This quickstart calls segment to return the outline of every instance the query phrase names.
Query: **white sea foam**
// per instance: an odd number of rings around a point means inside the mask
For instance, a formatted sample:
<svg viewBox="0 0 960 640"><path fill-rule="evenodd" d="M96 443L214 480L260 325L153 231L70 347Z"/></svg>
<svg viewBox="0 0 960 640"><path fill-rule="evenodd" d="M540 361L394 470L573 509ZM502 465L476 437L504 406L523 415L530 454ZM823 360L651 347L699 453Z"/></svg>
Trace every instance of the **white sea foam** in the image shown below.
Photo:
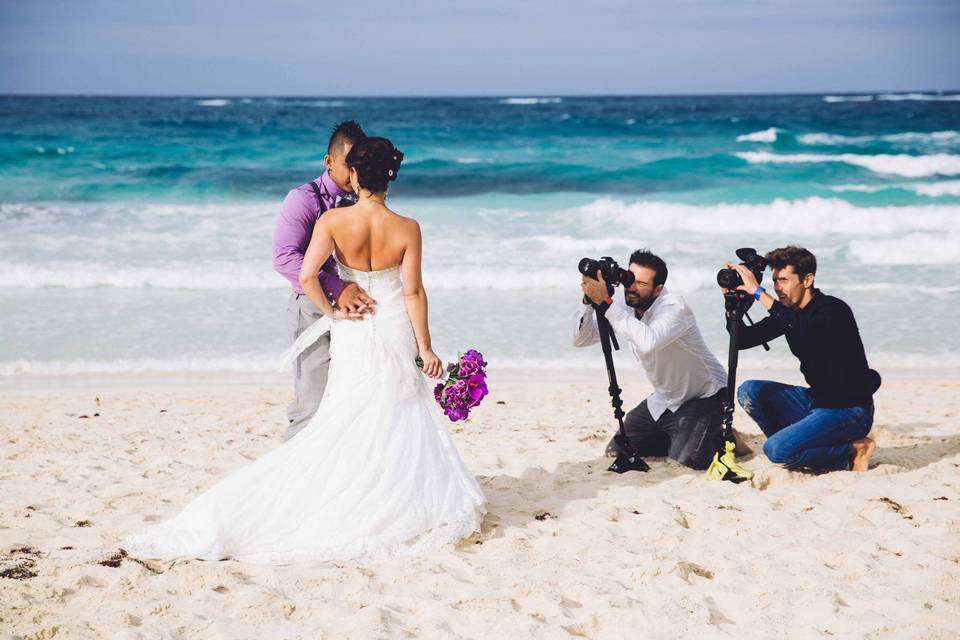
<svg viewBox="0 0 960 640"><path fill-rule="evenodd" d="M829 95L823 97L822 100L827 103L859 102L869 102L874 100L874 95L839 96Z"/></svg>
<svg viewBox="0 0 960 640"><path fill-rule="evenodd" d="M860 145L873 143L879 141L897 143L909 143L943 145L948 145L960 143L960 131L947 130L949 131L925 132L908 132L878 136L850 136L822 133L811 133L798 135L797 139L801 144L819 146L850 145Z"/></svg>
<svg viewBox="0 0 960 640"><path fill-rule="evenodd" d="M753 142L772 143L777 140L777 135L781 130L775 127L771 127L764 130L741 135L737 136L736 141L739 142Z"/></svg>
<svg viewBox="0 0 960 640"><path fill-rule="evenodd" d="M272 272L269 262L265 259L261 265L251 264L251 260L210 264L198 263L194 264L172 263L149 267L137 267L99 262L68 261L34 264L0 262L0 288L23 288L28 289L51 288L81 289L99 287L134 289L152 288L190 290L219 290L274 289L288 286L282 277Z"/></svg>
<svg viewBox="0 0 960 640"><path fill-rule="evenodd" d="M904 185L904 187L911 190L918 194L931 197L950 196L960 196L960 181L955 180L951 181L946 181L930 183L919 183Z"/></svg>
<svg viewBox="0 0 960 640"><path fill-rule="evenodd" d="M960 231L941 233L912 233L892 238L861 240L852 240L849 244L850 256L862 264L891 266L892 265L943 265L960 263Z"/></svg>
<svg viewBox="0 0 960 640"><path fill-rule="evenodd" d="M893 142L904 142L937 143L939 144L960 142L960 131L948 130L946 131L928 132L907 132L882 136L882 140Z"/></svg>
<svg viewBox="0 0 960 640"><path fill-rule="evenodd" d="M205 355L163 357L99 359L20 359L0 361L0 378L24 379L63 376L91 375L208 374L219 373L275 375L282 346L277 352L245 352L227 356ZM490 364L487 371L494 377L498 371L516 370L527 371L580 371L587 368L602 378L602 358L598 363L596 354L580 350L571 350L561 355L520 357L512 353L490 351L483 353ZM921 374L951 372L960 370L960 354L948 353L941 354L908 352L868 351L869 364L885 375L898 372ZM758 358L750 361L750 370L795 370L795 363L777 358ZM641 370L634 358L617 357L617 370L639 375Z"/></svg>
<svg viewBox="0 0 960 640"><path fill-rule="evenodd" d="M898 189L913 192L917 194L929 197L960 196L960 180L948 180L936 182L894 183L882 185L867 185L857 184L832 186L831 190L837 192L851 192L874 193Z"/></svg>
<svg viewBox="0 0 960 640"><path fill-rule="evenodd" d="M499 104L518 105L556 104L562 102L562 98L556 97L512 97L499 100Z"/></svg>
<svg viewBox="0 0 960 640"><path fill-rule="evenodd" d="M816 238L835 236L842 238L897 236L912 232L937 233L960 232L960 205L889 206L859 207L843 199L813 197L800 200L777 199L770 203L756 204L726 203L711 205L697 205L644 201L630 203L615 199L600 199L575 210L582 219L584 231L595 229L608 231L612 223L624 230L625 237L674 236L681 234L684 247L690 240L690 234L702 234L707 237L741 236L745 233L783 235L784 220L803 220L804 224L792 225L789 232L793 237Z"/></svg>
<svg viewBox="0 0 960 640"><path fill-rule="evenodd" d="M188 221L207 221L215 223L227 219L235 223L239 220L247 221L274 218L280 204L276 202L184 203L100 202L86 203L38 202L27 203L19 202L0 202L0 219L8 218L34 221L38 223L50 222L58 223L63 217L101 219L120 226L125 222L129 223L133 219L138 221L138 229L161 223L173 223L179 220ZM218 232L222 233L224 229L218 223ZM58 224L57 232L63 231Z"/></svg>
<svg viewBox="0 0 960 640"><path fill-rule="evenodd" d="M318 99L314 100L298 99L284 99L268 98L263 100L263 104L272 106L291 107L305 107L332 108L347 106L348 102L344 100L336 99Z"/></svg>
<svg viewBox="0 0 960 640"><path fill-rule="evenodd" d="M960 101L960 94L942 94L920 93L912 92L914 93L887 93L876 95L859 95L843 96L829 95L822 98L824 102L831 103L854 102L869 102L874 100L885 101Z"/></svg>
<svg viewBox="0 0 960 640"><path fill-rule="evenodd" d="M849 283L833 284L829 287L831 291L877 292L887 292L899 290L903 287L903 283L885 282L858 283ZM933 296L943 298L952 297L960 292L960 285L933 286L910 284L910 292L926 296Z"/></svg>
<svg viewBox="0 0 960 640"><path fill-rule="evenodd" d="M907 240L902 259L922 264L951 262L953 254L941 247L960 235L960 205L892 206L859 207L839 198L778 199L768 203L700 205L602 198L582 206L538 212L517 208L491 209L475 213L477 222L466 235L461 224L429 216L423 223L431 257L423 274L429 290L460 290L466 281L477 290L521 291L535 281L538 287L570 288L570 266L584 255L611 255L622 260L641 243L676 256L671 263L671 283L686 291L712 287L715 272L698 267L704 257L716 252L718 244L734 248L741 241L761 244L764 237L783 237L785 221L804 220L802 225L790 224L789 236L814 247L818 253L845 251L853 240L861 242L851 254L859 263L874 259L870 242ZM289 288L288 282L272 270L269 243L273 214L268 211L247 222L238 215L235 204L178 206L193 226L179 233L171 220L161 219L160 229L145 229L142 221L93 238L49 231L61 228L70 208L29 207L31 216L25 224L32 230L0 241L0 288L27 290L52 288L77 289L107 288L133 290L149 288L190 291L281 291ZM255 223L251 230L225 234L222 229L227 220L243 229ZM28 245L36 249L26 254L15 247ZM915 238L924 252L911 248ZM157 258L144 261L159 248Z"/></svg>
<svg viewBox="0 0 960 640"><path fill-rule="evenodd" d="M736 156L752 164L772 163L777 164L821 163L831 162L848 164L865 168L876 173L890 175L899 175L905 177L925 177L937 175L960 175L960 156L948 154L935 154L916 156L901 154L889 154L867 155L846 153L833 155L808 153L794 154L777 154L764 151L736 152Z"/></svg>
<svg viewBox="0 0 960 640"><path fill-rule="evenodd" d="M904 94L890 93L877 95L877 99L883 101L960 101L960 94L941 94L919 93L908 93Z"/></svg>
<svg viewBox="0 0 960 640"><path fill-rule="evenodd" d="M204 99L202 100L198 100L193 103L199 106L212 107L221 107L229 105L232 102L228 99Z"/></svg>
<svg viewBox="0 0 960 640"><path fill-rule="evenodd" d="M819 146L830 145L848 145L861 144L874 141L877 138L873 136L847 136L822 133L810 133L798 135L797 138L798 142L805 145L815 145Z"/></svg>
<svg viewBox="0 0 960 640"><path fill-rule="evenodd" d="M71 146L63 147L48 148L43 146L36 146L35 150L38 154L45 155L51 154L62 155L70 154L75 152L75 147Z"/></svg>
<svg viewBox="0 0 960 640"><path fill-rule="evenodd" d="M23 359L0 361L0 377L62 376L84 374L157 373L194 373L217 372L252 373L267 373L275 371L280 360L280 351L276 353L249 353L226 356L178 356L164 358L160 357L133 359L126 358L106 359L45 360Z"/></svg>

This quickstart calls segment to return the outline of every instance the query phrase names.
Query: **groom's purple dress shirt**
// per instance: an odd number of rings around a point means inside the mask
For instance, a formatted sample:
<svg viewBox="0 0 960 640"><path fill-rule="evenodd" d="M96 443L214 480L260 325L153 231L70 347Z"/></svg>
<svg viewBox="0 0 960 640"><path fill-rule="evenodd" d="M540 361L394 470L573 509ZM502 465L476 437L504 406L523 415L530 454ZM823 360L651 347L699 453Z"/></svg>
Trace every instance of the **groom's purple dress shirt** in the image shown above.
<svg viewBox="0 0 960 640"><path fill-rule="evenodd" d="M299 272L316 222L319 217L319 207L315 193L309 183L289 191L283 203L279 214L273 239L273 263L275 270L290 282L295 293L300 294L304 293L299 281ZM318 277L322 288L332 302L336 301L345 284L339 277L336 263L332 255L319 270ZM317 180L327 209L334 208L337 199L343 192L326 171Z"/></svg>

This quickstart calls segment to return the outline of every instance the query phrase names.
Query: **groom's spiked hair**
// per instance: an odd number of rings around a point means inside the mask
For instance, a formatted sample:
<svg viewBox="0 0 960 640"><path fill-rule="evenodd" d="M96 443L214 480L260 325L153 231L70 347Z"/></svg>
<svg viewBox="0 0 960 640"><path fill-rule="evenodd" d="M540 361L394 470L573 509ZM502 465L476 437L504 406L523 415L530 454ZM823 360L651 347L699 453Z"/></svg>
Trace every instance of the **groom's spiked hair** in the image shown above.
<svg viewBox="0 0 960 640"><path fill-rule="evenodd" d="M353 145L367 137L361 126L356 121L350 120L346 120L336 124L332 130L328 145L328 154L333 155L335 151L339 151L343 145L348 144Z"/></svg>

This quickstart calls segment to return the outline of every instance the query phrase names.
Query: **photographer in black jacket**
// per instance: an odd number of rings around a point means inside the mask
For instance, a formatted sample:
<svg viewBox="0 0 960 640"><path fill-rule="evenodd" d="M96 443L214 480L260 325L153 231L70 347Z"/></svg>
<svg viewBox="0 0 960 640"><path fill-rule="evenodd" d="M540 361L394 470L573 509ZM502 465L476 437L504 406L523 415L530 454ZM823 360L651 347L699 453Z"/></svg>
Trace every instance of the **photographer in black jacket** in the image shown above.
<svg viewBox="0 0 960 640"><path fill-rule="evenodd" d="M772 269L775 297L760 287L754 274L744 265L727 264L740 274L744 283L737 288L750 294L768 310L769 316L753 326L740 327L739 349L744 350L784 335L792 352L800 361L800 367L809 388L761 380L748 380L738 388L738 399L742 407L758 424L768 439L764 445L764 453L773 462L792 468L867 470L869 459L875 448L873 440L867 437L872 425L874 412L872 395L880 386L880 374L869 368L858 328L851 309L840 299L822 293L813 286L817 266L815 256L807 249L789 246L769 252L766 256Z"/></svg>

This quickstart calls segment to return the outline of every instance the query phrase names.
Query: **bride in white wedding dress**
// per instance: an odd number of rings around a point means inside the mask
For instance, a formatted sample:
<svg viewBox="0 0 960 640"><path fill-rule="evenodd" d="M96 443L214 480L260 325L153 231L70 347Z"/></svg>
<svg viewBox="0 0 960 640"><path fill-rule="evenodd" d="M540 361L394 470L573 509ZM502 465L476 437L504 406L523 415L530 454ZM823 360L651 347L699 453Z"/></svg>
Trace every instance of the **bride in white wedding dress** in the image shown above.
<svg viewBox="0 0 960 640"><path fill-rule="evenodd" d="M175 517L128 539L124 547L131 555L149 558L195 557L210 560L231 558L246 562L280 564L310 560L349 560L371 563L433 550L479 531L484 508L483 492L458 455L433 396L431 377L442 375L443 365L431 349L426 299L421 280L421 241L418 223L391 212L384 204L387 183L396 177L403 155L385 138L369 138L354 145L347 159L360 201L349 208L330 210L317 221L300 276L307 296L332 319L330 375L323 399L310 424L286 443L231 474L193 500ZM342 279L357 282L376 302L375 312L360 319L347 319L335 312L320 287L315 274L332 252L338 260ZM424 361L422 372L415 363L418 354Z"/></svg>

